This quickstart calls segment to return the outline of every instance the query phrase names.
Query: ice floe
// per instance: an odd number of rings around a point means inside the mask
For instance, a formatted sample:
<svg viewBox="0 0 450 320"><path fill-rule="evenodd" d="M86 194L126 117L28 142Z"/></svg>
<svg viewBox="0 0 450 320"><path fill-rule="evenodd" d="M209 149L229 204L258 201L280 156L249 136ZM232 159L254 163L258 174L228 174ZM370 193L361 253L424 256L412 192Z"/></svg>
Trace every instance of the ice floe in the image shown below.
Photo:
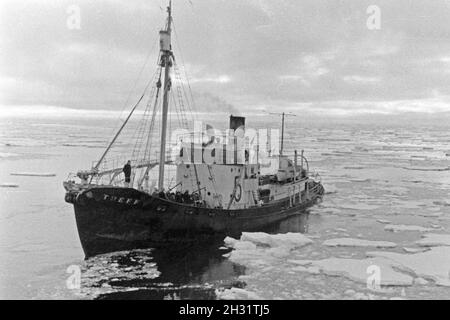
<svg viewBox="0 0 450 320"><path fill-rule="evenodd" d="M395 186L391 186L386 190L390 193L394 195L403 196L409 193L408 189L404 187Z"/></svg>
<svg viewBox="0 0 450 320"><path fill-rule="evenodd" d="M18 156L18 154L14 153L0 152L0 158L7 158L11 157Z"/></svg>
<svg viewBox="0 0 450 320"><path fill-rule="evenodd" d="M379 206L375 205L371 205L363 203L353 203L355 204L350 203L346 203L339 206L339 207L343 209L356 210L373 210L379 208Z"/></svg>
<svg viewBox="0 0 450 320"><path fill-rule="evenodd" d="M313 242L313 241L304 235L300 233L295 233L277 234L273 235L265 233L260 232L258 233L243 233L241 237L240 242L249 242L255 244L256 246L271 247L283 247L296 248L304 246Z"/></svg>
<svg viewBox="0 0 450 320"><path fill-rule="evenodd" d="M403 167L403 169L417 171L433 171L437 172L446 171L450 171L450 167L437 168L427 167Z"/></svg>
<svg viewBox="0 0 450 320"><path fill-rule="evenodd" d="M385 226L384 230L393 232L412 231L423 232L427 232L435 230L436 229L423 227L422 226L408 225L396 225L390 224Z"/></svg>
<svg viewBox="0 0 450 320"><path fill-rule="evenodd" d="M378 219L377 222L383 224L391 224L391 221L382 219Z"/></svg>
<svg viewBox="0 0 450 320"><path fill-rule="evenodd" d="M338 188L334 185L326 185L324 186L325 192L325 194L333 194L338 192Z"/></svg>
<svg viewBox="0 0 450 320"><path fill-rule="evenodd" d="M357 178L353 178L348 181L359 183L368 182L372 181L369 179L363 179Z"/></svg>
<svg viewBox="0 0 450 320"><path fill-rule="evenodd" d="M415 242L420 246L428 247L439 246L450 246L450 234L425 234L421 240ZM449 268L450 270L450 265Z"/></svg>
<svg viewBox="0 0 450 320"><path fill-rule="evenodd" d="M12 183L0 183L0 188L18 188L19 186L19 185Z"/></svg>
<svg viewBox="0 0 450 320"><path fill-rule="evenodd" d="M243 233L240 240L238 240L228 237L224 240L225 246L235 249L224 256L229 258L230 261L249 267L256 267L269 266L275 261L289 257L290 253L293 249L299 248L312 243L314 241L299 233L278 234L272 235L265 233Z"/></svg>
<svg viewBox="0 0 450 320"><path fill-rule="evenodd" d="M118 252L96 256L85 261L85 265L82 267L81 282L81 291L77 293L83 297L93 297L108 293L132 291L140 289L138 287L130 287L122 285L131 280L136 283L140 281L149 281L158 278L161 274L157 267L156 263L151 255L152 249L145 249L122 252Z"/></svg>
<svg viewBox="0 0 450 320"><path fill-rule="evenodd" d="M404 273L395 270L396 264L387 259L380 257L374 257L376 258L356 259L330 258L321 260L292 260L290 262L304 266L307 273L310 268L317 268L323 273L330 276L343 276L352 280L364 283L367 283L368 278L371 274L371 267L376 266L380 271L380 286L408 286L413 284L413 277Z"/></svg>
<svg viewBox="0 0 450 320"><path fill-rule="evenodd" d="M396 264L398 269L409 273L413 273L418 277L424 278L426 280L431 280L439 285L446 286L450 286L450 272L449 268L450 264L450 246L441 246L439 247L434 247L425 252L413 254L403 254L392 252L371 252L367 255L376 258L382 258L390 260L394 264Z"/></svg>
<svg viewBox="0 0 450 320"><path fill-rule="evenodd" d="M255 293L244 289L233 287L232 288L223 290L218 289L217 288L215 292L218 299L223 300L262 300L262 298Z"/></svg>
<svg viewBox="0 0 450 320"><path fill-rule="evenodd" d="M24 172L18 172L16 173L12 173L9 175L14 176L22 176L39 177L54 177L57 175L54 173L42 173Z"/></svg>
<svg viewBox="0 0 450 320"><path fill-rule="evenodd" d="M450 202L446 201L435 201L432 203L439 206L443 206L446 207L450 206Z"/></svg>
<svg viewBox="0 0 450 320"><path fill-rule="evenodd" d="M323 245L331 247L365 247L386 248L394 248L397 246L396 243L384 241L373 241L360 239L344 238L336 238L338 239L334 239L326 240L323 244Z"/></svg>
<svg viewBox="0 0 450 320"><path fill-rule="evenodd" d="M404 247L403 250L408 253L416 253L423 252L429 250L426 248L416 248Z"/></svg>

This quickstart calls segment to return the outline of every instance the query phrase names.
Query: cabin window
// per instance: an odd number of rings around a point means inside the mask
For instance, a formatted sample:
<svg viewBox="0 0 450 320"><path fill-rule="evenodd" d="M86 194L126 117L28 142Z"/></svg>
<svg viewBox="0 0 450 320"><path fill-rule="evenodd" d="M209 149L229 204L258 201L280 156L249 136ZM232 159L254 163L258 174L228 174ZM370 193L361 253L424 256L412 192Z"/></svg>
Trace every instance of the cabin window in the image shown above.
<svg viewBox="0 0 450 320"><path fill-rule="evenodd" d="M207 195L210 196L211 196L211 192L208 192Z"/></svg>
<svg viewBox="0 0 450 320"><path fill-rule="evenodd" d="M231 168L231 172L233 172L233 168Z"/></svg>

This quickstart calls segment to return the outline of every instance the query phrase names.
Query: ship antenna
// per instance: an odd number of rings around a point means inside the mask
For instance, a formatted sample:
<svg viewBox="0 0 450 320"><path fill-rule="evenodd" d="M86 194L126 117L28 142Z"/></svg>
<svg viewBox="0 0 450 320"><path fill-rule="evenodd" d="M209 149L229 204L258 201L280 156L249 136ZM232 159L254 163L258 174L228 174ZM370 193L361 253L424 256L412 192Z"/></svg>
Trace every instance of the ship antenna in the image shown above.
<svg viewBox="0 0 450 320"><path fill-rule="evenodd" d="M282 112L284 113L268 113L272 115L277 115L282 117L281 132L281 139L280 152L280 156L284 155L283 154L284 148L284 143L285 125L285 117L290 116L298 116L292 113L288 113Z"/></svg>
<svg viewBox="0 0 450 320"><path fill-rule="evenodd" d="M167 127L167 123L169 103L169 94L171 87L170 70L173 64L173 55L171 42L172 6L172 1L170 0L167 9L168 16L165 30L160 31L160 49L161 53L160 66L165 69L164 84L164 92L163 101L161 135L160 160L159 163L159 176L158 187L161 192L164 187L164 168L166 160L166 147Z"/></svg>

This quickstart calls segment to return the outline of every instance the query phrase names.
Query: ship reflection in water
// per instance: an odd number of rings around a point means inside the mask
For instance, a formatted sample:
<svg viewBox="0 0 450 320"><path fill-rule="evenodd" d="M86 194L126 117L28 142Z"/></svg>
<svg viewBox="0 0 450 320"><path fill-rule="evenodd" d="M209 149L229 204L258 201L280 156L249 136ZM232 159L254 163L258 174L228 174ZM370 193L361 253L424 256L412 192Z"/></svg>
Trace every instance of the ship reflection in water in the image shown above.
<svg viewBox="0 0 450 320"><path fill-rule="evenodd" d="M216 290L230 287L245 288L246 284L236 278L246 273L245 267L234 264L224 256L231 250L224 247L223 238L192 244L180 244L154 249L135 250L96 256L86 260L82 276L82 289L81 293L85 298L104 299L153 299L157 300L170 299L216 299ZM309 213L302 213L279 222L263 231L271 234L286 233L307 233Z"/></svg>

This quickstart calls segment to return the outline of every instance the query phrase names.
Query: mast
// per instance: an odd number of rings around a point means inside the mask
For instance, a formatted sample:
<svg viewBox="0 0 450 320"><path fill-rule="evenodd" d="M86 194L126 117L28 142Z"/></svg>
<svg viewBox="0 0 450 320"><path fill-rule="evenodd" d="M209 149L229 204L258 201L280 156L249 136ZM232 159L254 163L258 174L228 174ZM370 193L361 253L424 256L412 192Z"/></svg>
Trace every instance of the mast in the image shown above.
<svg viewBox="0 0 450 320"><path fill-rule="evenodd" d="M161 55L160 66L164 68L164 91L162 112L161 145L160 150L159 173L158 189L161 191L164 187L164 168L166 160L166 146L167 126L167 122L169 103L169 94L171 87L170 68L171 70L173 56L171 42L171 34L172 12L172 1L170 0L167 10L168 16L166 28L165 30L160 31L160 45Z"/></svg>
<svg viewBox="0 0 450 320"><path fill-rule="evenodd" d="M281 156L283 155L284 147L284 142L285 124L285 117L290 116L296 116L296 115L291 113L287 113L283 112L284 113L269 113L269 114L281 116L282 117L281 132L280 150L279 151Z"/></svg>
<svg viewBox="0 0 450 320"><path fill-rule="evenodd" d="M283 155L284 143L284 135L285 119L285 114L283 111L282 116L282 129L281 140L280 153L281 157Z"/></svg>

